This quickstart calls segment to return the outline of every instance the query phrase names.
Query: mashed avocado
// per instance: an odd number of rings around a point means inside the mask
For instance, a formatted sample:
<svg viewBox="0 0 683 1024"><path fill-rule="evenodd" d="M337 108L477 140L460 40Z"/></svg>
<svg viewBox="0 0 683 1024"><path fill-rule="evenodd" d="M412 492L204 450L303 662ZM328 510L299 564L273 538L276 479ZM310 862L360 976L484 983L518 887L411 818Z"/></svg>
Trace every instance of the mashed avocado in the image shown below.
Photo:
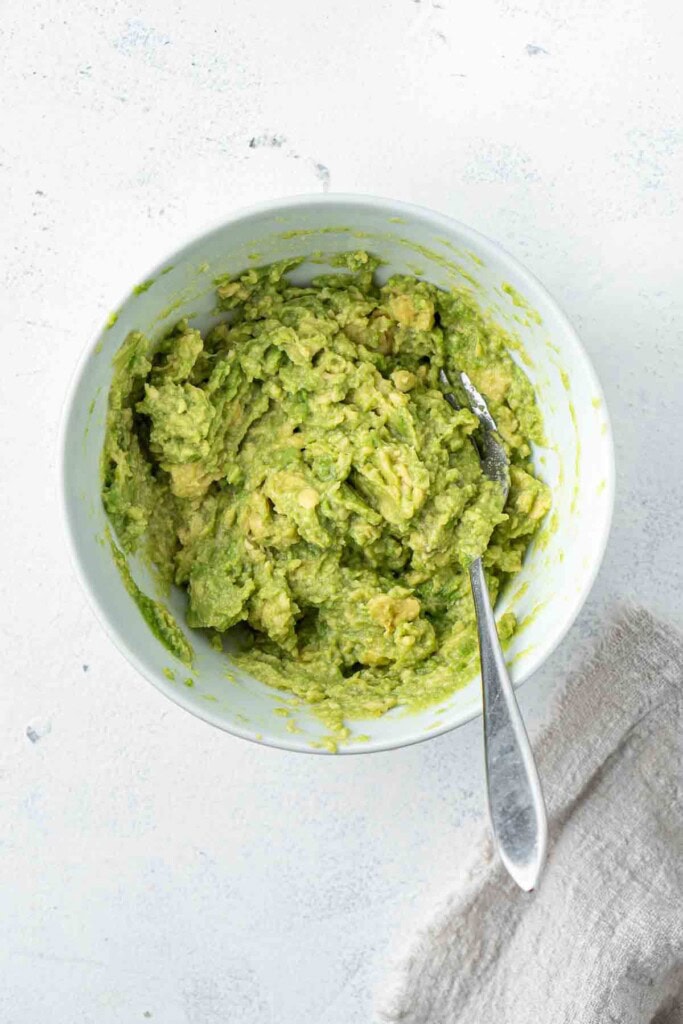
<svg viewBox="0 0 683 1024"><path fill-rule="evenodd" d="M303 261L290 260L217 281L223 321L204 335L183 321L156 347L140 332L131 332L115 358L104 453L103 502L125 554L140 552L154 564L163 582L186 588L188 625L222 633L243 622L249 642L235 660L255 677L304 699L334 728L348 718L376 716L398 704L415 707L443 699L477 670L477 639L467 571L470 561L482 554L493 600L508 576L520 570L525 549L551 503L548 488L534 476L529 442L542 442L542 426L531 383L507 352L512 339L484 317L466 293L448 293L412 276L393 276L380 288L374 275L378 261L362 251L337 258L342 271L317 277L306 287L291 285L286 273ZM443 398L437 377L442 366L453 381L464 369L488 401L511 459L511 488L505 507L498 486L485 478L470 440L478 421L467 408L455 413ZM508 613L498 625L503 638L515 631L514 617Z"/></svg>

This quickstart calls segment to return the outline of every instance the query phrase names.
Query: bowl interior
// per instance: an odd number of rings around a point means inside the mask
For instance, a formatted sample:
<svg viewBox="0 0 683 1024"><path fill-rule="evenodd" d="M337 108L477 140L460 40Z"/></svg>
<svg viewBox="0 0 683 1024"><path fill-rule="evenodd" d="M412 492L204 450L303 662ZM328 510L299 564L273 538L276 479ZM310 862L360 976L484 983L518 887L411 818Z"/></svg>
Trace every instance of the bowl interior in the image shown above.
<svg viewBox="0 0 683 1024"><path fill-rule="evenodd" d="M294 707L288 695L269 688L241 672L201 636L185 628L197 655L191 673L155 639L123 584L105 539L107 523L100 500L100 460L113 355L131 329L141 329L156 339L182 316L203 330L216 321L213 278L292 255L310 258L292 276L300 283L325 270L329 256L351 249L365 248L382 258L381 277L397 272L419 274L440 287L469 287L484 310L521 340L516 354L535 386L544 417L548 446L535 452L536 468L553 490L553 511L528 553L523 570L501 596L495 613L513 610L521 625L506 653L514 682L519 684L535 670L564 635L583 602L599 566L610 523L613 488L613 459L610 427L601 389L571 326L538 282L497 246L462 225L431 212L386 201L352 197L316 196L265 205L205 234L161 264L120 305L83 360L68 407L64 430L63 482L67 523L78 567L101 618L122 651L145 676L177 702L204 719L247 738L300 750L326 749L325 728L306 707ZM352 737L339 748L348 752L400 746L459 725L481 710L478 677L444 703L415 714L398 708L378 719L352 722ZM166 603L184 626L184 595L178 590ZM140 564L133 565L141 589L154 595L155 584Z"/></svg>

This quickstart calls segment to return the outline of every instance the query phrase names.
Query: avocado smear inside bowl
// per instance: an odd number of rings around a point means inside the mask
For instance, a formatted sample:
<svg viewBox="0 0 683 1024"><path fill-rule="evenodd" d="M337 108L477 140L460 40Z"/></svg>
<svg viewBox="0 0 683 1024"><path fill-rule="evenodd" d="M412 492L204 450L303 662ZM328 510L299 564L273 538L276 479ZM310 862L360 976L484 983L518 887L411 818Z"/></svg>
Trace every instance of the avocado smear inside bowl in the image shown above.
<svg viewBox="0 0 683 1024"><path fill-rule="evenodd" d="M514 681L525 679L560 640L580 607L599 565L611 516L613 461L609 423L598 383L573 331L542 287L494 244L446 217L391 201L319 195L268 204L235 218L164 261L114 312L81 366L65 419L63 476L67 523L78 566L104 622L132 664L179 704L237 735L297 750L351 752L399 746L453 728L479 711L477 632L466 569L481 554ZM511 461L511 488L507 499L483 474L473 443L478 421L466 407L456 413L444 400L437 374L443 367L452 381L464 369L486 397Z"/></svg>

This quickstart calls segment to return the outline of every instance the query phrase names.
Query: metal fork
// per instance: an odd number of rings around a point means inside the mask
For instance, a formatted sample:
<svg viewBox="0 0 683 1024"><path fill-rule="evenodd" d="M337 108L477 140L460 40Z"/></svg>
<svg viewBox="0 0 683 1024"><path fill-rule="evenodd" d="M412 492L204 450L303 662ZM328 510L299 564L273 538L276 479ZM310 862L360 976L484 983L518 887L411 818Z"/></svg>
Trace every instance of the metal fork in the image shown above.
<svg viewBox="0 0 683 1024"><path fill-rule="evenodd" d="M502 652L481 558L477 558L468 566L476 615L481 667L485 756L488 809L495 843L502 862L514 881L525 891L533 890L538 882L546 856L548 831L545 804L536 765ZM480 422L479 439L473 441L486 476L500 485L506 501L510 485L509 462L486 402L463 371L460 376L471 410ZM453 392L446 373L441 369L439 378L446 389L445 398L455 410L462 408Z"/></svg>

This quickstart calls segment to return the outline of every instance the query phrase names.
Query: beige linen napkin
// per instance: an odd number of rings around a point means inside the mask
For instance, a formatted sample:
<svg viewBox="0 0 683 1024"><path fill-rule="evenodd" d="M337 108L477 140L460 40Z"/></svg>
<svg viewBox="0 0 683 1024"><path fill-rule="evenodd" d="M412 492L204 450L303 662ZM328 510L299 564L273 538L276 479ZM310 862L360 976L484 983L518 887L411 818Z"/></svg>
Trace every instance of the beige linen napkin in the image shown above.
<svg viewBox="0 0 683 1024"><path fill-rule="evenodd" d="M624 612L591 664L570 680L547 729L536 746L552 829L548 864L537 892L528 895L516 888L489 850L478 850L477 864L463 886L444 901L394 976L379 1003L380 1020L412 1024L683 1024L683 819L682 772L683 643L680 637L642 610Z"/></svg>

